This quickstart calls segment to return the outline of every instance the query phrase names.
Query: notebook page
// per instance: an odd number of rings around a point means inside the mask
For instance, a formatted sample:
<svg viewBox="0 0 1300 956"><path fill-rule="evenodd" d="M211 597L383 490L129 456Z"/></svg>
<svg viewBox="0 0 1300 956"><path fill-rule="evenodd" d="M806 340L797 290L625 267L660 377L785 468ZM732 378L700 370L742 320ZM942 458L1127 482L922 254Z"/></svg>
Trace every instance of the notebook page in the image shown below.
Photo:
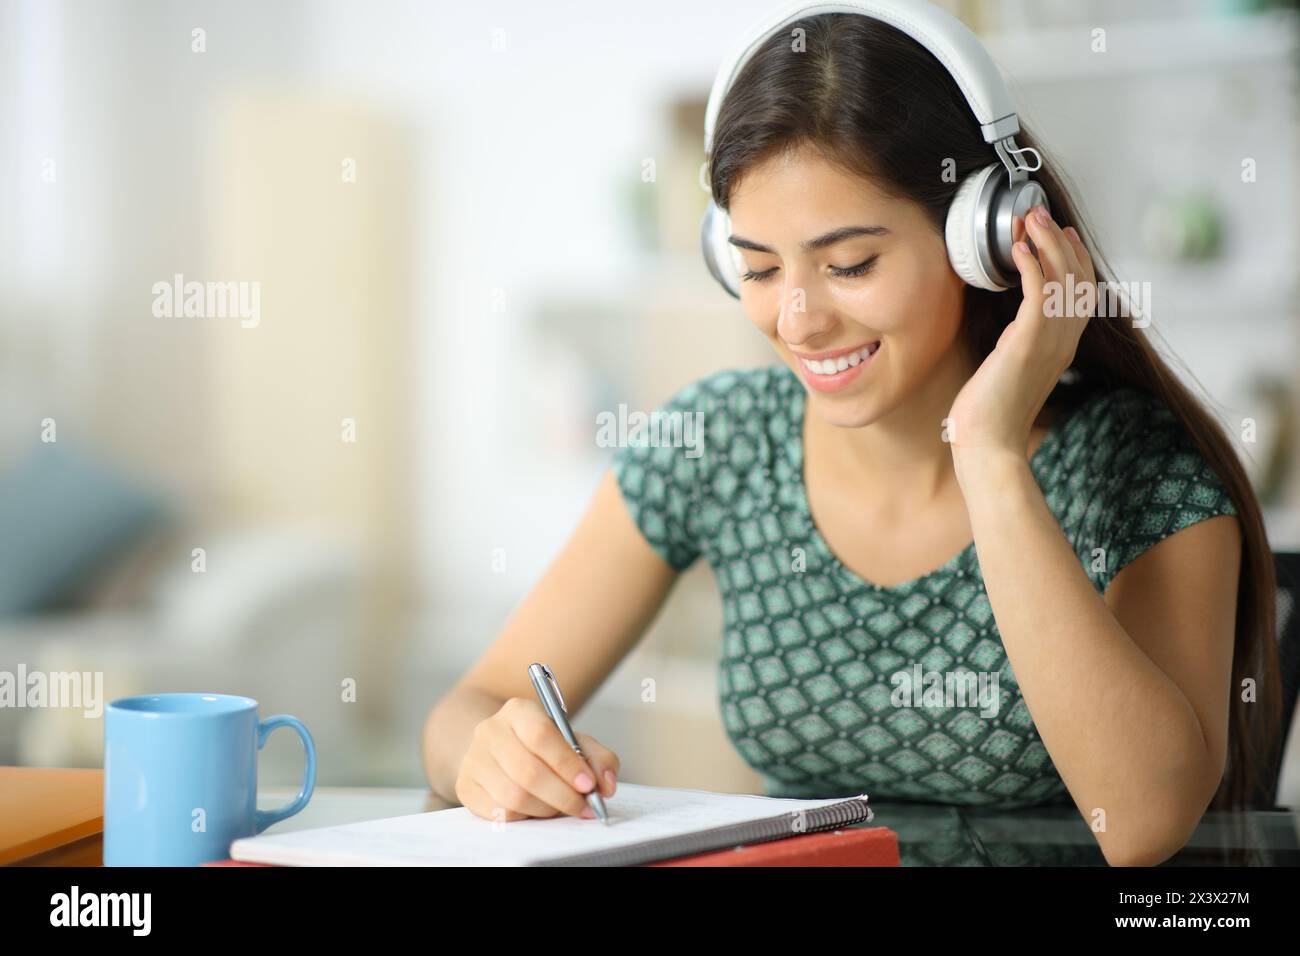
<svg viewBox="0 0 1300 956"><path fill-rule="evenodd" d="M514 866L639 843L727 825L765 819L842 802L845 798L806 800L729 794L621 783L613 797L606 800L609 823L566 816L497 822L480 818L463 807L324 828L245 838L233 842L230 855L236 860L293 865L383 865Z"/></svg>

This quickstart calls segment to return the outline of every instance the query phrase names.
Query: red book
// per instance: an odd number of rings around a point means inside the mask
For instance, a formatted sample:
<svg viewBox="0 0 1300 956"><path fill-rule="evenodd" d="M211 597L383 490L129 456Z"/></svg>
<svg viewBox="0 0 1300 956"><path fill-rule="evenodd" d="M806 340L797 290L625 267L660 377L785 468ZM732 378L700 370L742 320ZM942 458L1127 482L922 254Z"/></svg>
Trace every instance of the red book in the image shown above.
<svg viewBox="0 0 1300 956"><path fill-rule="evenodd" d="M804 867L808 866L861 867L901 866L897 834L885 827L877 826L812 833L766 842L739 846L733 849L717 851L648 864L648 866L693 866Z"/></svg>

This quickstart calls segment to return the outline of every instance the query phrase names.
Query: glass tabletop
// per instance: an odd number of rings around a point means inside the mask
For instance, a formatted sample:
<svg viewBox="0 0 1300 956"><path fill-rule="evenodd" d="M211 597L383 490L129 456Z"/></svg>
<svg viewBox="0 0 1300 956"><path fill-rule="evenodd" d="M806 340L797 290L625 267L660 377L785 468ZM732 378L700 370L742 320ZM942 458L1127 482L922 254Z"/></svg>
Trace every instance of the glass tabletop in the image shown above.
<svg viewBox="0 0 1300 956"><path fill-rule="evenodd" d="M1090 828L1071 803L1015 810L998 810L930 804L872 801L873 821L858 826L886 826L897 832L903 866L1107 866ZM1187 843L1165 866L1300 866L1300 812L1280 811L1208 812ZM305 811L275 826L281 832L443 809L452 805L426 790L408 788L318 787ZM263 809L281 805L294 796L293 788L269 787L258 792L258 803Z"/></svg>
<svg viewBox="0 0 1300 956"><path fill-rule="evenodd" d="M1003 810L921 804L873 803L875 815L870 824L887 826L898 834L903 866L1107 866L1092 830L1072 805ZM1239 812L1212 811L1205 815L1185 846L1163 866L1300 866L1300 813L1279 810Z"/></svg>

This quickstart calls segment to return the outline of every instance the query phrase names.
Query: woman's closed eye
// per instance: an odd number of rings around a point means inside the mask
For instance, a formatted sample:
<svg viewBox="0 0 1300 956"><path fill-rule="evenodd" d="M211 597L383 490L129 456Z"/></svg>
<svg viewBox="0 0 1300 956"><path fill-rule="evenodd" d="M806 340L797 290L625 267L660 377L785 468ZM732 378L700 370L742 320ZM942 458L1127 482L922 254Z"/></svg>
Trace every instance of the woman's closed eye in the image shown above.
<svg viewBox="0 0 1300 956"><path fill-rule="evenodd" d="M853 278L863 276L869 272L879 257L878 252L857 265L844 268L830 267L831 274L840 278ZM742 277L746 281L762 282L772 277L778 269L775 267L761 272L749 271L745 272Z"/></svg>

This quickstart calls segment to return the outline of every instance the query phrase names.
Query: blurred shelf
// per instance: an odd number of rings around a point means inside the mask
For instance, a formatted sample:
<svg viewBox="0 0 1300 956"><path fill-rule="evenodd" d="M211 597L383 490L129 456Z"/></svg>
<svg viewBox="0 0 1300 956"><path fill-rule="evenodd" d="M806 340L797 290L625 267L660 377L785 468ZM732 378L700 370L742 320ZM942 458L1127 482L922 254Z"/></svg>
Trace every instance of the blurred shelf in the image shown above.
<svg viewBox="0 0 1300 956"><path fill-rule="evenodd" d="M1223 302L1225 289L1235 290L1231 301L1235 312L1252 315L1252 323L1272 320L1293 322L1300 312L1296 304L1298 288L1293 270L1275 270L1271 263L1258 268L1235 257L1226 257L1198 263L1173 262L1135 257L1116 264L1120 282L1125 284L1150 282L1152 295L1156 298L1156 319L1160 318L1160 300L1180 299L1189 310L1219 308Z"/></svg>
<svg viewBox="0 0 1300 956"><path fill-rule="evenodd" d="M1123 21L1057 28L990 32L981 38L1003 70L1016 81L1027 82L1192 71L1201 72L1220 67L1248 67L1287 61L1296 47L1299 17L1294 11L1282 10L1245 16ZM1092 29L1106 30L1106 53L1092 53Z"/></svg>

